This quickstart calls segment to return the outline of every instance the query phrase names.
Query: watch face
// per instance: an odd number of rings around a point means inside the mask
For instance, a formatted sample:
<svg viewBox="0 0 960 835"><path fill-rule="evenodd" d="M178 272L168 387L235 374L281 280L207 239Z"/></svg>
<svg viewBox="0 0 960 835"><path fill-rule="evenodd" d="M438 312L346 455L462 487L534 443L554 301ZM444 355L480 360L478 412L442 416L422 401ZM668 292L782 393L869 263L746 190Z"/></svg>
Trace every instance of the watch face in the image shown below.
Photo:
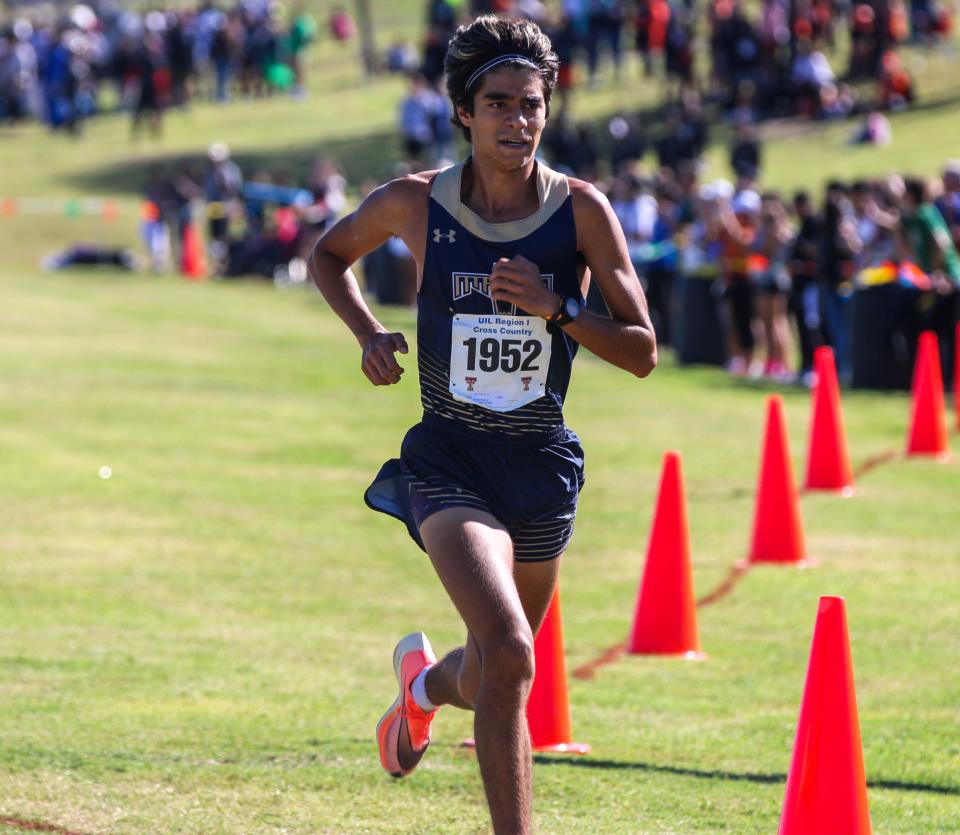
<svg viewBox="0 0 960 835"><path fill-rule="evenodd" d="M571 319L576 318L579 314L581 309L578 300L572 297L567 297L565 300L565 311Z"/></svg>

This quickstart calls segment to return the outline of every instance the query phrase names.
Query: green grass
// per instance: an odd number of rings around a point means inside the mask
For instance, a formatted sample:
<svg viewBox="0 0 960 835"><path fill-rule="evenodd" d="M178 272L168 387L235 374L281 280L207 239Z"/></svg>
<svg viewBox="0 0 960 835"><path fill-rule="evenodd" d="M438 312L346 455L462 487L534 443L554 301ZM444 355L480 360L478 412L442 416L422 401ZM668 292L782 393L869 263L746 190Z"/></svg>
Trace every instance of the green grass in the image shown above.
<svg viewBox="0 0 960 835"><path fill-rule="evenodd" d="M442 649L460 640L462 627L427 565L398 524L363 509L360 492L418 414L415 379L384 391L365 384L352 342L314 293L279 293L256 284L222 285L28 272L0 277L6 302L0 315L0 434L5 472L0 496L0 814L51 821L88 832L482 832L486 818L473 756L458 748L470 718L451 710L438 720L435 746L415 778L395 784L379 771L370 731L390 696L389 653L397 636L423 625ZM957 465L898 460L870 473L852 500L810 495L802 500L813 570L757 568L725 600L700 612L704 664L631 657L603 669L593 682L570 681L575 736L595 747L587 762L543 761L536 766L539 831L666 832L770 832L777 824L818 594L843 594L847 599L873 817L877 832L954 832L960 791L957 657L957 547L952 515L960 489ZM568 418L585 439L589 476L576 538L562 570L568 664L575 668L624 636L628 629L663 449L684 452L696 588L703 595L747 549L765 392L731 383L717 372L663 367L642 383L585 356L574 381ZM854 462L904 442L906 397L857 394L844 399ZM808 414L806 395L784 393L798 473ZM389 325L412 333L411 313L380 310Z"/></svg>
<svg viewBox="0 0 960 835"><path fill-rule="evenodd" d="M480 832L488 825L474 756L458 746L471 729L469 715L444 711L429 756L413 778L396 783L379 772L372 727L392 697L389 656L397 636L423 626L443 650L462 640L462 627L429 567L398 524L363 508L361 491L420 412L415 377L387 390L370 388L360 373L357 347L316 295L244 282L191 284L168 278L97 273L43 274L36 265L44 254L80 238L136 245L136 189L153 160L200 154L211 139L226 138L242 157L299 166L320 150L341 155L352 177L385 171L398 152L392 128L400 81L362 82L349 52L327 44L318 51L312 97L301 105L281 99L170 115L163 142L132 145L123 117L99 118L79 143L29 126L0 136L0 193L22 196L116 195L123 213L115 225L56 216L0 218L0 816L33 819L89 833ZM813 570L756 568L721 602L699 612L705 663L630 657L603 669L593 682L569 681L575 738L594 745L586 760L539 759L535 769L538 831L768 833L777 827L818 595L843 594L847 601L872 816L877 833L940 833L960 830L960 751L956 513L959 465L900 460L869 473L852 500L810 495L801 500ZM713 589L748 547L765 390L733 383L714 370L676 369L669 358L643 383L584 355L573 381L567 417L585 440L588 476L576 538L562 568L567 660L572 670L625 636L632 612L663 449L683 450L697 592ZM888 165L932 172L954 149L953 106L894 116L895 145L883 151L852 151L843 144L847 126L770 144L771 176L782 186L816 181L858 165L880 174ZM905 395L846 394L846 424L854 463L904 443L908 405ZM656 93L624 84L577 101L578 114L599 119L627 101L652 101ZM809 405L804 392L784 392L795 463L801 470ZM378 310L388 326L414 332L411 312Z"/></svg>

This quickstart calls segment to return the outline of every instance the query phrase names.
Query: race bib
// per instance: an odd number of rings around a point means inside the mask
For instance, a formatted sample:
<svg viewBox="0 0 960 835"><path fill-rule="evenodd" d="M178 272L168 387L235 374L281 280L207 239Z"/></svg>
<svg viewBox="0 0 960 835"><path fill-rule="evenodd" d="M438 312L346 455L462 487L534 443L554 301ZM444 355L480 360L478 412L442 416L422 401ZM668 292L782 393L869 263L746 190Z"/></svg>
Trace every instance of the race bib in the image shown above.
<svg viewBox="0 0 960 835"><path fill-rule="evenodd" d="M551 354L552 340L545 320L539 317L517 316L498 314L458 314L453 317L449 390L455 399L500 412L512 411L544 395Z"/></svg>

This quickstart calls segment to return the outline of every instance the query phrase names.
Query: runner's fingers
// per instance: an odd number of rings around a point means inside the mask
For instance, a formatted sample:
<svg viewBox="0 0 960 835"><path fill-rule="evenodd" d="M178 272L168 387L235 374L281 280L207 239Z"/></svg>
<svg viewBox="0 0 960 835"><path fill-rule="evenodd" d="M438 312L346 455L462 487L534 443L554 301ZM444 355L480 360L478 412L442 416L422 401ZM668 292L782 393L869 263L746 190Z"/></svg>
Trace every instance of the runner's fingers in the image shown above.
<svg viewBox="0 0 960 835"><path fill-rule="evenodd" d="M536 265L522 254L519 254L510 259L510 263L523 266L523 268L537 270Z"/></svg>
<svg viewBox="0 0 960 835"><path fill-rule="evenodd" d="M503 301L518 302L526 299L528 296L517 289L509 288L500 288L500 289L492 291L493 298L498 301Z"/></svg>
<svg viewBox="0 0 960 835"><path fill-rule="evenodd" d="M496 265L491 273L491 280L498 278L504 278L514 280L523 280L528 281L532 280L536 277L532 271L528 269L509 264L503 265Z"/></svg>
<svg viewBox="0 0 960 835"><path fill-rule="evenodd" d="M395 360L393 352L389 350L378 349L370 354L374 367L383 379L389 382L397 382L404 371Z"/></svg>
<svg viewBox="0 0 960 835"><path fill-rule="evenodd" d="M361 367L364 374L373 385L382 385L383 383L377 373L370 367L365 360Z"/></svg>
<svg viewBox="0 0 960 835"><path fill-rule="evenodd" d="M504 289L515 291L530 286L529 282L525 281L521 278L514 276L498 276L491 279L490 287L492 292Z"/></svg>

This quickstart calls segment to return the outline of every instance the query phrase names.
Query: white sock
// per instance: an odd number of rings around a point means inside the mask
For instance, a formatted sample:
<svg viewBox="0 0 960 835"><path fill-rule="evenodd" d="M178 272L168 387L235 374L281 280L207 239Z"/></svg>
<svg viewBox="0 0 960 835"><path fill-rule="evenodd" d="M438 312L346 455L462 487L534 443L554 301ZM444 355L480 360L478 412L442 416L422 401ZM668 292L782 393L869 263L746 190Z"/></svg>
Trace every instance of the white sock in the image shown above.
<svg viewBox="0 0 960 835"><path fill-rule="evenodd" d="M410 687L413 698L416 703L423 711L428 713L437 709L437 706L432 703L427 696L425 683L426 675L430 667L425 667L415 678Z"/></svg>

